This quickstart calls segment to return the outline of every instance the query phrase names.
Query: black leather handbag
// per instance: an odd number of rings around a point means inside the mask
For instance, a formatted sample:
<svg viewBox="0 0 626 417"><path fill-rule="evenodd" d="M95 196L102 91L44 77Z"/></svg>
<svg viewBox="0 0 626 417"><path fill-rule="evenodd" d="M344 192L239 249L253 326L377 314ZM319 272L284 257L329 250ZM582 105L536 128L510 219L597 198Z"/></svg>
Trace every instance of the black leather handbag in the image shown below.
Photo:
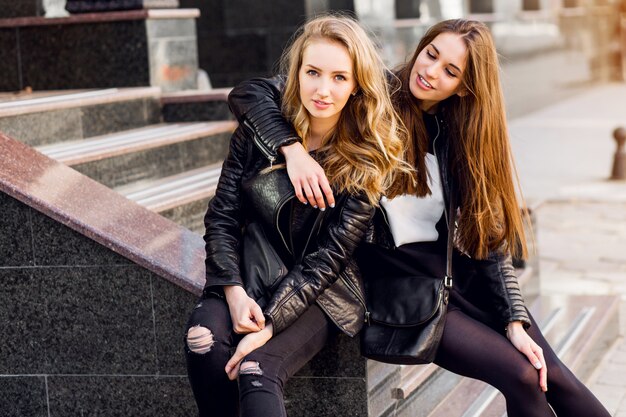
<svg viewBox="0 0 626 417"><path fill-rule="evenodd" d="M383 276L365 279L367 315L366 319L367 323L361 331L361 354L369 359L392 364L421 364L433 362L442 336L446 316L450 290L452 286L452 261L454 222L454 204L451 200L448 212L448 235L446 265L446 273L445 277L421 276L413 276L390 279Z"/></svg>
<svg viewBox="0 0 626 417"><path fill-rule="evenodd" d="M254 201L262 201L266 208L255 207L258 220L250 223L245 227L243 236L241 261L242 277L247 294L258 303L261 308L265 307L276 289L289 270L266 234L265 227L271 227L277 230L288 252L293 257L289 261L294 265L302 262L310 244L319 233L324 212L318 211L304 247L297 254L293 242L291 228L293 221L293 214L294 204L300 204L295 198L294 190L285 169L276 169L265 174L260 174L244 186L246 194ZM287 236L282 235L278 224L280 219L284 219L287 227Z"/></svg>

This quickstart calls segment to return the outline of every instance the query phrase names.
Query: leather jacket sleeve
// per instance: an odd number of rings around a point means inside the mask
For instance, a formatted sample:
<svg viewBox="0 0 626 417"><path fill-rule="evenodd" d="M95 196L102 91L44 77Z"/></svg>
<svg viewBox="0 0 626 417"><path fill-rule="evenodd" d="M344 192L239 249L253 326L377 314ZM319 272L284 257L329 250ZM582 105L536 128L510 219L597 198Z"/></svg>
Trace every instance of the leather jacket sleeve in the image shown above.
<svg viewBox="0 0 626 417"><path fill-rule="evenodd" d="M270 317L274 327L274 332L278 333L294 322L310 305L314 303L320 294L338 279L340 273L350 261L356 248L362 241L374 213L374 208L369 202L364 194L346 197L346 201L338 215L331 218L318 242L317 250L305 256L302 263L290 271L276 290L265 311L265 315Z"/></svg>
<svg viewBox="0 0 626 417"><path fill-rule="evenodd" d="M278 148L298 141L302 141L291 124L283 116L280 102L284 81L279 77L272 78L256 78L241 83L232 90L228 97L229 107L239 123L245 127L259 149L270 161L274 161L277 157Z"/></svg>
<svg viewBox="0 0 626 417"><path fill-rule="evenodd" d="M483 277L487 280L487 284L494 306L502 321L505 325L513 321L521 321L526 329L530 327L531 323L525 305L510 254L494 251L484 260L476 260L476 264L477 268Z"/></svg>
<svg viewBox="0 0 626 417"><path fill-rule="evenodd" d="M232 136L229 153L224 162L214 198L210 201L208 209L204 219L206 230L204 237L206 254L205 262L206 270L206 281L205 288L214 286L233 285L243 285L239 264L239 252L242 233L243 216L242 214L240 185L247 156L249 144L239 127Z"/></svg>

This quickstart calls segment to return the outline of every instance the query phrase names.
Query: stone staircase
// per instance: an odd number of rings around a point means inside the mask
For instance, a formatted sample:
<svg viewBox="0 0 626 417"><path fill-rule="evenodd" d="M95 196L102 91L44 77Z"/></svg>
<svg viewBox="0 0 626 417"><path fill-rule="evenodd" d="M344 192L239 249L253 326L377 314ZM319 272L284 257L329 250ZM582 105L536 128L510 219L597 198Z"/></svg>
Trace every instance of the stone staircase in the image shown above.
<svg viewBox="0 0 626 417"><path fill-rule="evenodd" d="M227 154L229 139L236 126L233 120L217 120L172 122L179 116L190 119L189 111L183 112L189 105L184 94L176 94L174 103L168 102L168 97L162 98L159 88L126 88L64 93L14 100L0 104L0 126L7 133L34 147L40 152L115 190L132 200L199 233L204 232L203 217L209 199L213 193L219 177L221 162ZM216 95L209 92L201 96L191 93L192 105L218 108L224 105L224 94ZM169 123L160 122L164 117L160 114L161 100L167 103ZM214 112L206 116L214 116L218 113Z"/></svg>

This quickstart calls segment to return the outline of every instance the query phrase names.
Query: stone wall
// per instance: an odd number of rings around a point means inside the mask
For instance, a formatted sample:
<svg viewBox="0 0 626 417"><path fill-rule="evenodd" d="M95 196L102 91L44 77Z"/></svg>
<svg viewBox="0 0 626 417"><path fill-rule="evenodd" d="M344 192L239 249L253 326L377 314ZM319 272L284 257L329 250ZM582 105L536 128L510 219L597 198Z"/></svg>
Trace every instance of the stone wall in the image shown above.
<svg viewBox="0 0 626 417"><path fill-rule="evenodd" d="M182 340L187 312L193 307L196 297L153 273L27 206L4 193L0 193L0 284L0 320L3 336L0 342L0 407L3 416L54 416L67 415L190 416L195 413L195 407L186 376Z"/></svg>

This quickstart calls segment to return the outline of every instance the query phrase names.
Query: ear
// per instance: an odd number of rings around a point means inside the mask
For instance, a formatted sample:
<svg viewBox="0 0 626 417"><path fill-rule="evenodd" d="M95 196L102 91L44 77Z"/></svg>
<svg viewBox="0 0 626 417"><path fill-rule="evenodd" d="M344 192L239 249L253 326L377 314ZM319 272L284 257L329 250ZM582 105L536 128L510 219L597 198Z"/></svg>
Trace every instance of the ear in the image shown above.
<svg viewBox="0 0 626 417"><path fill-rule="evenodd" d="M456 93L459 97L463 97L467 96L469 92L464 88L463 88L456 92Z"/></svg>
<svg viewBox="0 0 626 417"><path fill-rule="evenodd" d="M358 87L356 88L355 88L351 94L351 96L356 96L356 95L359 91Z"/></svg>

